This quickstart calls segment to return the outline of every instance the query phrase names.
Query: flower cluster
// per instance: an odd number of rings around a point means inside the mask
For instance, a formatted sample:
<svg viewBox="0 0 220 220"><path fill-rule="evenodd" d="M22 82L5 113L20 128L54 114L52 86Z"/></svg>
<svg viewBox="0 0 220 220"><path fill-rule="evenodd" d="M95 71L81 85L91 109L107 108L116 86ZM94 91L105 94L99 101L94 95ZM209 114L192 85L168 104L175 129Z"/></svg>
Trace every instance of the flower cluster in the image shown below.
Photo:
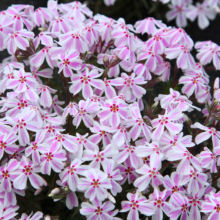
<svg viewBox="0 0 220 220"><path fill-rule="evenodd" d="M166 17L168 21L175 20L178 27L186 27L187 25L187 19L188 19L192 22L196 20L197 18L198 25L200 29L204 29L208 27L210 23L209 20L213 20L215 19L217 14L220 13L220 1L218 0L203 0L200 4L200 1L193 4L193 0L159 0L160 2L164 4L168 4L168 8L171 9L166 13ZM115 0L104 0L104 3L108 6L112 6L115 2ZM152 0L156 2L158 0Z"/></svg>
<svg viewBox="0 0 220 220"><path fill-rule="evenodd" d="M216 191L216 183L220 175L220 106L220 97L219 80L215 80L213 97L210 92L209 77L205 70L204 66L212 61L215 69L220 69L220 46L210 41L195 43L182 28L168 27L162 22L151 17L138 21L134 25L126 24L123 18L116 20L99 14L94 15L87 6L76 1L59 5L55 0L48 0L48 7L35 9L30 5L14 5L0 13L0 50L6 49L10 55L0 65L1 116L0 121L0 219L15 219L19 209L18 199L34 192L36 196L41 193L59 203L64 201L68 209L79 207L78 214L94 220L104 219L109 220L121 219L123 211L129 213L123 216L129 220L139 220L139 216L150 216L154 219L162 220L167 215L171 220L182 219L207 219L212 220L220 218L220 193ZM23 213L19 219L56 219L39 211L28 215ZM190 117L192 110L205 118L193 123ZM160 84L169 85L170 89L167 94L156 88ZM191 53L194 46L197 51L197 63ZM148 39L143 41L140 34L148 34ZM121 207L117 207L118 198L122 198ZM176 4L183 1L171 1L176 8ZM173 12L173 18L178 14ZM175 65L173 69L171 63Z"/></svg>

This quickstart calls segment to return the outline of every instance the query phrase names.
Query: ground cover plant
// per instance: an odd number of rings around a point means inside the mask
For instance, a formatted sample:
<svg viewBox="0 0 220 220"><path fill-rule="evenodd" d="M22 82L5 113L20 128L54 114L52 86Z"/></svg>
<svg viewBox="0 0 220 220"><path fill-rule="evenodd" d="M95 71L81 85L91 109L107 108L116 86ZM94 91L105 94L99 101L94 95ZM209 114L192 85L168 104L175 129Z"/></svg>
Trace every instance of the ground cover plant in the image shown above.
<svg viewBox="0 0 220 220"><path fill-rule="evenodd" d="M190 0L166 1L171 9L167 14L168 20L176 18L177 27L168 26L160 20L150 17L138 21L134 24L127 24L123 17L116 20L101 14L94 14L86 5L76 1L58 4L55 0L49 0L47 7L35 8L30 5L12 5L0 13L0 51L6 50L9 55L0 65L0 90L1 96L0 107L0 219L44 220L69 219L111 220L126 219L130 220L149 219L156 220L169 219L173 220L182 219L213 220L220 219L220 98L219 77L212 82L209 75L210 70L220 70L220 46L210 40L194 42L190 36L182 27L186 26L186 19L195 20L198 16L198 26L203 29L209 25L208 19L214 19L218 12L219 1L210 0L194 6ZM115 2L104 0L105 4L109 5Z"/></svg>

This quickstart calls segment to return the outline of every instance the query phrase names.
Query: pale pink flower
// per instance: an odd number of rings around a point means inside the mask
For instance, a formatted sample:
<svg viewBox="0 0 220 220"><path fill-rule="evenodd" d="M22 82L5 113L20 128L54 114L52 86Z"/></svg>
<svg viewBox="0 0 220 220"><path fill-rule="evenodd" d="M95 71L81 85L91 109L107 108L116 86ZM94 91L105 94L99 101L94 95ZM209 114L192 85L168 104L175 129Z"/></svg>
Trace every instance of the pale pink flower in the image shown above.
<svg viewBox="0 0 220 220"><path fill-rule="evenodd" d="M149 196L150 202L148 202L154 206L154 210L155 214L152 217L152 219L163 220L163 212L166 213L167 216L170 216L168 215L172 208L172 207L167 201L166 203L167 196L168 198L166 188L164 191L160 191L156 188L154 188L154 192Z"/></svg>
<svg viewBox="0 0 220 220"><path fill-rule="evenodd" d="M220 68L220 57L219 59L220 53L220 46L211 41L206 41L204 42L198 42L195 44L195 48L198 49L198 54L196 56L199 60L202 65L205 65L209 63L213 60L213 63L216 69L219 70Z"/></svg>
<svg viewBox="0 0 220 220"><path fill-rule="evenodd" d="M140 195L140 192L137 190L135 194L129 193L127 195L127 199L130 201L122 201L122 210L119 212L127 212L129 211L127 218L127 220L139 220L139 211L142 215L143 214L146 216L150 216L154 214L155 210L154 211L154 206L150 203L147 200L145 196Z"/></svg>
<svg viewBox="0 0 220 220"><path fill-rule="evenodd" d="M164 155L163 150L159 145L158 143L154 141L155 142L150 143L146 143L145 142L146 146L137 146L135 150L136 155L139 157L146 157L150 156L150 162L153 163L153 161L158 161L159 165L158 166L160 169L163 159L164 161Z"/></svg>
<svg viewBox="0 0 220 220"><path fill-rule="evenodd" d="M58 145L52 145L51 148L46 151L41 157L41 161L42 161L40 165L41 166L41 170L40 168L41 173L49 175L51 174L51 167L55 172L60 173L64 166L63 160L64 162L66 159L66 152L62 149L60 149Z"/></svg>
<svg viewBox="0 0 220 220"><path fill-rule="evenodd" d="M79 181L79 179L78 175L81 175L86 169L86 165L81 165L82 163L81 159L75 158L67 168L66 168L59 174L62 184L65 184L67 182L68 185L70 189L74 192L75 192Z"/></svg>
<svg viewBox="0 0 220 220"><path fill-rule="evenodd" d="M24 212L19 220L41 220L39 219L43 218L43 213L39 211L37 212L33 215L33 211L30 215L28 215L25 213Z"/></svg>
<svg viewBox="0 0 220 220"><path fill-rule="evenodd" d="M18 176L16 172L20 164L20 162L14 159L10 159L8 163L7 163L3 166L0 167L0 176L1 188L5 190L6 192L10 192L12 190L11 181L12 183L17 176ZM2 207L1 205L0 207Z"/></svg>
<svg viewBox="0 0 220 220"><path fill-rule="evenodd" d="M61 17L57 17L57 18L52 20L50 23L49 29L52 33L56 32L54 33L66 33L72 30L72 24L71 19L63 16ZM79 28L80 21L79 23L77 19L76 21L76 24L78 24L74 27Z"/></svg>
<svg viewBox="0 0 220 220"><path fill-rule="evenodd" d="M52 20L53 16L53 14L49 9L40 7L41 8L36 9L32 15L33 16L33 20L37 26L43 26L46 22L50 22Z"/></svg>
<svg viewBox="0 0 220 220"><path fill-rule="evenodd" d="M82 120L86 127L91 127L93 124L94 119L93 121L94 114L98 112L100 108L98 103L92 102L88 99L86 101L80 100L79 105L78 112L75 116L73 120L73 126L74 124L77 128L79 126Z"/></svg>
<svg viewBox="0 0 220 220"><path fill-rule="evenodd" d="M189 67L193 67L195 64L194 58L193 57L190 52L190 51L186 46L177 44L177 45L170 46L170 47L165 49L166 58L171 59L177 58L177 66L180 68L185 69Z"/></svg>
<svg viewBox="0 0 220 220"><path fill-rule="evenodd" d="M161 56L154 53L150 50L146 50L148 51L140 51L137 55L137 61L143 60L147 60L145 61L145 65L149 70L149 71L153 72L156 68L157 66L161 64L163 60Z"/></svg>
<svg viewBox="0 0 220 220"><path fill-rule="evenodd" d="M80 70L82 62L81 58L80 60L79 57L79 53L74 50L70 50L64 54L59 54L58 57L59 61L57 65L58 65L59 70L59 74L62 70L65 77L72 77L73 72L71 71L74 70Z"/></svg>
<svg viewBox="0 0 220 220"><path fill-rule="evenodd" d="M171 198L169 202L173 205L173 206L169 214L170 219L172 220L176 220L181 214L180 220L183 220L188 219L189 215L189 201L187 197L182 195L183 194L178 193L174 193Z"/></svg>
<svg viewBox="0 0 220 220"><path fill-rule="evenodd" d="M38 47L40 43L45 46L49 46L48 47L53 45L53 39L51 36L47 36L52 34L49 32L40 32L37 36L33 41L35 48L39 48Z"/></svg>
<svg viewBox="0 0 220 220"><path fill-rule="evenodd" d="M180 173L174 172L172 172L170 178L167 174L164 178L164 186L167 190L166 192L167 196L169 196L177 192L179 192L179 193L184 195L186 192L186 191L182 185L181 186L181 181L182 175L181 177Z"/></svg>
<svg viewBox="0 0 220 220"><path fill-rule="evenodd" d="M93 125L94 126L90 128L90 129L92 133L96 133L94 134L89 136L89 140L94 143L97 144L99 144L101 140L103 145L105 148L107 145L111 143L111 136L109 132L106 131L110 129L110 128L98 123L97 121L94 121Z"/></svg>
<svg viewBox="0 0 220 220"><path fill-rule="evenodd" d="M17 49L18 48L24 50L29 46L29 41L25 38L32 38L34 37L34 33L32 32L30 32L25 29L20 29L22 30L16 31L12 34L8 34L7 38L4 39L4 45L6 45L7 49L9 54L14 54Z"/></svg>
<svg viewBox="0 0 220 220"><path fill-rule="evenodd" d="M38 123L33 121L32 119L34 118L35 114L35 112L29 108L25 108L20 114L15 117L11 118L7 116L6 118L13 127L13 131L17 133L18 131L18 138L20 145L24 146L30 142L30 138L27 130L34 131L36 132L40 127Z"/></svg>
<svg viewBox="0 0 220 220"><path fill-rule="evenodd" d="M7 17L3 17L5 18L0 19L0 31L1 29L0 34L0 50L3 50L5 47L4 43L4 39L6 38L8 34L12 34L13 32L12 28L9 27L9 26L13 21Z"/></svg>
<svg viewBox="0 0 220 220"><path fill-rule="evenodd" d="M11 220L15 219L13 217L17 215L18 213L15 212L19 209L19 206L13 206L7 207L7 208L2 205L0 201L1 206L0 204L0 218L6 220Z"/></svg>
<svg viewBox="0 0 220 220"><path fill-rule="evenodd" d="M85 202L84 201L81 205L80 213L81 215L85 215L87 218L88 219L98 220L102 219L109 220L113 220L112 216L108 213L109 211L113 210L115 206L109 201L103 203L99 200L97 199L93 199L95 200L91 201L92 204Z"/></svg>
<svg viewBox="0 0 220 220"><path fill-rule="evenodd" d="M116 0L104 0L105 5L108 6L114 5L114 4Z"/></svg>
<svg viewBox="0 0 220 220"><path fill-rule="evenodd" d="M200 190L202 191L200 191L196 194L193 196L187 197L189 198L189 202L191 205L189 216L189 218L194 219L202 220L201 219L201 215L200 211L203 200L202 202L201 197L203 197L204 193L204 191Z"/></svg>
<svg viewBox="0 0 220 220"><path fill-rule="evenodd" d="M149 186L150 182L153 187L157 187L158 185L163 184L163 177L158 170L160 169L159 165L160 161L156 160L153 161L150 161L150 166L149 166L146 164L144 164L141 168L136 170L137 173L140 174L141 174L141 176L137 178L134 182L134 186L138 188L141 191L143 191Z"/></svg>
<svg viewBox="0 0 220 220"><path fill-rule="evenodd" d="M91 46L97 43L98 43L99 37L99 33L97 29L97 26L94 24L91 23L87 24L84 28L83 35L84 33L85 37L89 44L89 46Z"/></svg>
<svg viewBox="0 0 220 220"><path fill-rule="evenodd" d="M120 164L116 166L117 167L115 168L120 170L120 174L122 175L123 179L118 181L120 185L123 185L128 179L128 184L130 184L139 176L136 172L136 169L132 166L129 158L122 164Z"/></svg>
<svg viewBox="0 0 220 220"><path fill-rule="evenodd" d="M210 184L207 182L208 176L204 173L202 173L198 171L195 169L191 168L190 173L185 175L182 175L181 184L183 185L187 185L187 191L189 195L194 195L200 191L204 191L205 187L206 187Z"/></svg>
<svg viewBox="0 0 220 220"><path fill-rule="evenodd" d="M65 107L67 108L64 108L63 112L62 117L66 118L68 114L72 116L75 116L78 112L78 107L77 103L73 102L71 102Z"/></svg>
<svg viewBox="0 0 220 220"><path fill-rule="evenodd" d="M127 120L127 114L128 116L127 107L124 101L119 99L115 99L117 98L113 99L106 100L105 104L101 107L102 109L98 114L99 117L102 122L105 121L108 125L109 123L112 127L116 127L119 126L120 122L123 120Z"/></svg>
<svg viewBox="0 0 220 220"><path fill-rule="evenodd" d="M127 99L131 99L132 93L137 98L142 98L142 97L146 92L146 90L138 85L143 85L147 83L142 76L135 76L135 73L130 74L132 75L127 75L126 73L122 73L120 77L111 80L111 84L112 84L119 87L119 93L124 94Z"/></svg>
<svg viewBox="0 0 220 220"><path fill-rule="evenodd" d="M193 125L192 124L192 128L200 128L198 129L202 130L206 132L203 132L197 135L195 139L196 144L199 144L203 142L211 137L212 137L212 142L214 147L216 147L220 145L220 139L219 141L220 136L220 132L215 129L217 128L212 127L208 127L204 126L201 124L197 122Z"/></svg>
<svg viewBox="0 0 220 220"><path fill-rule="evenodd" d="M52 78L53 73L52 69L48 68L40 70L38 69L40 69L38 66L38 68L34 66L30 66L32 76L35 78L38 83L43 84L40 78L41 77L45 78L49 79L47 78Z"/></svg>
<svg viewBox="0 0 220 220"><path fill-rule="evenodd" d="M151 17L147 17L147 18L136 22L134 26L135 27L137 32L142 34L146 33L150 35L154 34L157 29L156 26L160 28L164 28L167 26L164 24L159 20L157 20Z"/></svg>
<svg viewBox="0 0 220 220"><path fill-rule="evenodd" d="M26 157L29 157L31 155L32 160L34 163L35 164L40 164L40 153L43 153L47 151L50 147L50 145L49 144L44 142L45 138L45 133L41 130L36 133L35 141L31 142L30 146L29 146L25 149L25 153Z"/></svg>
<svg viewBox="0 0 220 220"><path fill-rule="evenodd" d="M167 20L170 21L174 19L176 19L176 25L179 27L185 27L187 24L187 13L189 10L186 3L184 1L180 0L171 0L171 3L173 4L169 4L169 8L171 9L166 15Z"/></svg>
<svg viewBox="0 0 220 220"><path fill-rule="evenodd" d="M88 149L84 150L82 160L85 161L91 161L89 165L91 168L100 169L100 165L104 166L103 165L104 162L109 160L109 158L111 158L118 154L118 150L112 145L110 144L106 146L104 150L100 151L96 150L93 151Z"/></svg>
<svg viewBox="0 0 220 220"><path fill-rule="evenodd" d="M206 147L205 146L204 151L200 152L199 159L200 159L200 163L202 168L210 169L211 174L212 173L216 173L217 172L216 159L216 155L212 152Z"/></svg>
<svg viewBox="0 0 220 220"><path fill-rule="evenodd" d="M178 147L176 148L171 149L173 150L168 151L166 156L169 161L177 161L181 160L177 167L177 172L182 174L182 175L186 174L186 175L190 174L191 169L191 165L199 171L202 171L202 169L200 165L199 160L198 158L193 156L187 149Z"/></svg>
<svg viewBox="0 0 220 220"><path fill-rule="evenodd" d="M215 19L216 15L216 12L214 8L208 6L208 1L204 1L201 5L201 3L196 3L196 6L191 5L189 8L189 11L187 13L187 17L192 21L194 21L198 16L198 26L202 29L204 29L209 26L209 19L211 20Z"/></svg>
<svg viewBox="0 0 220 220"><path fill-rule="evenodd" d="M67 3L65 4L61 4L61 7L64 12L65 13L69 15L71 15L75 17L81 21L84 21L86 18L87 17L85 16L92 17L93 12L85 5L87 4L82 4L82 3L78 1L74 1L74 2Z"/></svg>
<svg viewBox="0 0 220 220"><path fill-rule="evenodd" d="M122 145L122 146L117 148L119 151L119 153L113 157L117 164L123 163L127 158L129 158L132 166L133 167L137 169L138 168L142 165L142 160L141 158L137 156L135 149L135 147L129 144L130 145Z"/></svg>
<svg viewBox="0 0 220 220"><path fill-rule="evenodd" d="M55 90L46 85L43 85L43 84L39 86L39 94L41 94L40 97L40 104L44 107L48 107L48 108L52 106L52 101L53 101L51 93L53 94L56 93L57 90Z"/></svg>
<svg viewBox="0 0 220 220"><path fill-rule="evenodd" d="M48 112L51 113L54 111L56 113L58 114L56 115L60 115L58 116L62 115L63 109L60 105L62 105L66 102L64 101L59 101L58 99L58 95L55 95L52 99L52 105L48 108Z"/></svg>
<svg viewBox="0 0 220 220"><path fill-rule="evenodd" d="M158 64L155 70L154 69L154 73L155 75L159 75L162 77L160 77L163 82L165 82L169 80L170 78L170 70L171 66L169 62L165 61L161 62L163 63Z"/></svg>
<svg viewBox="0 0 220 220"><path fill-rule="evenodd" d="M81 190L85 191L85 197L92 201L95 199L97 199L100 201L102 201L106 199L108 194L107 189L111 189L112 187L112 186L109 179L108 178L107 174L97 169L90 168L89 170L84 171L83 175L87 178L81 178L79 181L78 186L77 186L79 190Z"/></svg>
<svg viewBox="0 0 220 220"><path fill-rule="evenodd" d="M73 31L68 32L59 36L59 43L63 48L64 49L68 51L68 50L73 49L77 51L79 53L86 53L84 52L88 51L88 45L87 41L82 32L82 29L78 28Z"/></svg>
<svg viewBox="0 0 220 220"><path fill-rule="evenodd" d="M220 203L219 192L215 194L213 193L215 192L211 192L208 196L207 194L206 197L205 201L202 202L201 208L202 208L201 212L207 213L209 215L207 219L208 220L212 220L219 219L220 217L220 211L219 213L220 207Z"/></svg>
<svg viewBox="0 0 220 220"><path fill-rule="evenodd" d="M133 51L126 46L122 46L118 47L112 51L113 54L125 62L134 63L136 62L136 57Z"/></svg>
<svg viewBox="0 0 220 220"><path fill-rule="evenodd" d="M31 66L40 67L43 63L46 58L46 60L47 64L53 69L55 65L55 61L51 59L52 52L51 54L52 49L52 45L50 46L46 46L42 49L36 53L32 55L29 57Z"/></svg>
<svg viewBox="0 0 220 220"><path fill-rule="evenodd" d="M152 139L157 140L159 140L163 133L165 128L173 135L177 134L182 130L183 126L184 125L174 122L177 120L183 117L183 116L182 112L178 109L174 109L169 112L166 111L164 115L158 115L158 118L154 119L151 123L153 127L155 129L152 134Z"/></svg>
<svg viewBox="0 0 220 220"><path fill-rule="evenodd" d="M147 140L150 140L151 138L151 127L148 125L146 123L143 117L141 116L139 107L137 103L132 103L134 104L130 105L131 118L125 125L132 126L129 132L130 136L133 140L134 141L140 136L141 132L142 132Z"/></svg>
<svg viewBox="0 0 220 220"><path fill-rule="evenodd" d="M0 135L0 158L1 160L4 154L5 151L8 154L14 154L17 150L20 147L14 143L16 142L18 138L16 134L13 131L12 133L8 133L7 135L7 133Z"/></svg>
<svg viewBox="0 0 220 220"><path fill-rule="evenodd" d="M6 11L6 13L12 22L13 26L13 30L15 31L19 31L24 28L24 26L25 24L28 30L32 30L33 26L32 22L29 17L28 15L23 12L21 12L22 9L19 10L19 8L16 9L16 8L12 6L13 7L9 7Z"/></svg>
<svg viewBox="0 0 220 220"><path fill-rule="evenodd" d="M82 94L84 98L84 99L91 98L93 94L93 91L92 87L102 90L104 89L104 83L102 80L98 79L96 79L102 75L102 72L100 73L99 74L98 69L94 69L90 71L89 68L86 68L85 71L81 72L82 71L78 71L77 74L72 75L72 84L69 89L70 92L74 94L74 95L78 93L82 90Z"/></svg>
<svg viewBox="0 0 220 220"><path fill-rule="evenodd" d="M120 170L116 168L115 169L115 164L114 160L104 160L102 164L104 172L108 175L108 179L109 178L111 182L112 188L110 189L112 194L115 196L122 191L122 188L117 181L119 181L123 179L122 175L120 174Z"/></svg>
<svg viewBox="0 0 220 220"><path fill-rule="evenodd" d="M41 172L40 171L40 166L34 163L24 156L23 156L18 168L16 169L16 173L17 177L14 179L13 184L16 190L17 189L22 190L26 188L27 186L27 182L28 178L31 184L35 189L39 189L41 185L47 185L46 181L39 175L35 173Z"/></svg>

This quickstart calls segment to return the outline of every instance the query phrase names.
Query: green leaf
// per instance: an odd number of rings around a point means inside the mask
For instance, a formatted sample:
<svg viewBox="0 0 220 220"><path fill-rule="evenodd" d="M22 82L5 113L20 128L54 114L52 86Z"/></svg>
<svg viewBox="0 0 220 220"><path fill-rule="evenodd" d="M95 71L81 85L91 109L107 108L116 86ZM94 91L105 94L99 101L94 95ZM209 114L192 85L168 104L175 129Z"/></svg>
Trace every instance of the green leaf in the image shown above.
<svg viewBox="0 0 220 220"><path fill-rule="evenodd" d="M210 106L207 100L207 104L206 102L207 106L208 112L210 112Z"/></svg>

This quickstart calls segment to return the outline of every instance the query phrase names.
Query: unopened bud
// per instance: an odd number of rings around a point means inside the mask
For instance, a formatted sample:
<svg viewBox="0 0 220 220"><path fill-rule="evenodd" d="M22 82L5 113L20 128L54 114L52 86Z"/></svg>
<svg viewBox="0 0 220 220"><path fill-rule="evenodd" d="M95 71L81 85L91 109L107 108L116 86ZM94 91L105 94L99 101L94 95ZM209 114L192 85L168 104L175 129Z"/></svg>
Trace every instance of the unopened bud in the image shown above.
<svg viewBox="0 0 220 220"><path fill-rule="evenodd" d="M116 65L122 61L119 57L115 56L111 59L111 60L109 64L109 68L116 66Z"/></svg>
<svg viewBox="0 0 220 220"><path fill-rule="evenodd" d="M105 54L103 58L104 67L107 68L109 68L109 57Z"/></svg>
<svg viewBox="0 0 220 220"><path fill-rule="evenodd" d="M55 195L60 193L60 189L58 188L56 188L52 190L51 193L52 194L54 194Z"/></svg>
<svg viewBox="0 0 220 220"><path fill-rule="evenodd" d="M44 217L44 220L51 220L51 217L48 215Z"/></svg>
<svg viewBox="0 0 220 220"><path fill-rule="evenodd" d="M211 103L210 108L210 113L218 112L218 111L220 108L219 104L220 106L220 104L218 100L215 100Z"/></svg>

